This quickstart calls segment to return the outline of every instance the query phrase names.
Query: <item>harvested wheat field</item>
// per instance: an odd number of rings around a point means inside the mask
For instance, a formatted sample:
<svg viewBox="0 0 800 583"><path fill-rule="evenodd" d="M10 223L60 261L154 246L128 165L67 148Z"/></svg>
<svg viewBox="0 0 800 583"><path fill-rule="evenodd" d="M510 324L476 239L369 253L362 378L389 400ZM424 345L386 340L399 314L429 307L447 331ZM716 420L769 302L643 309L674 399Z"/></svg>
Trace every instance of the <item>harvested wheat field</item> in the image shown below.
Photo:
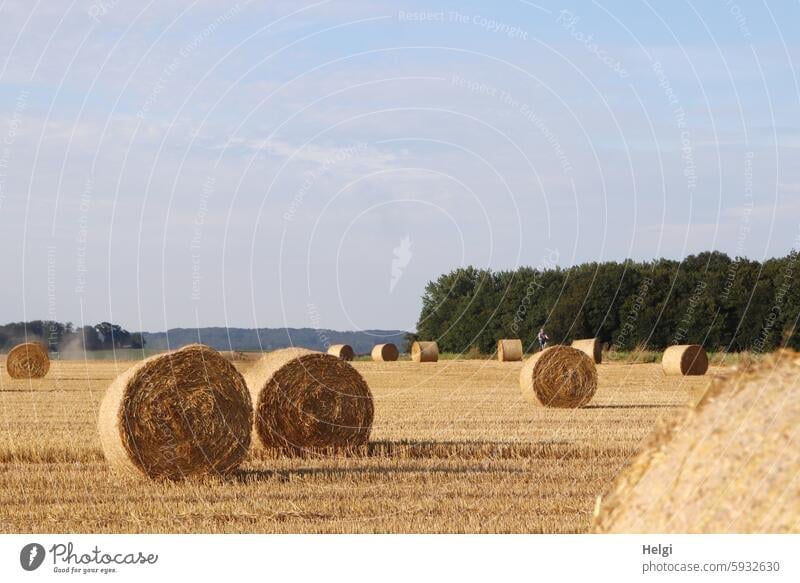
<svg viewBox="0 0 800 583"><path fill-rule="evenodd" d="M97 412L107 385L135 362L91 361L54 361L47 378L14 380L0 369L0 532L17 532L303 532L585 532L590 529L596 496L607 491L625 464L639 453L659 421L682 415L707 385L708 377L666 377L660 364L610 364L598 367L599 387L590 404L580 409L549 409L526 402L518 387L522 363L500 363L495 360L446 360L423 365L413 362L354 362L374 396L374 420L369 444L361 454L323 458L272 457L262 448L252 447L241 466L227 477L183 482L159 481L112 472L105 462L97 429ZM251 363L236 363L242 370Z"/></svg>

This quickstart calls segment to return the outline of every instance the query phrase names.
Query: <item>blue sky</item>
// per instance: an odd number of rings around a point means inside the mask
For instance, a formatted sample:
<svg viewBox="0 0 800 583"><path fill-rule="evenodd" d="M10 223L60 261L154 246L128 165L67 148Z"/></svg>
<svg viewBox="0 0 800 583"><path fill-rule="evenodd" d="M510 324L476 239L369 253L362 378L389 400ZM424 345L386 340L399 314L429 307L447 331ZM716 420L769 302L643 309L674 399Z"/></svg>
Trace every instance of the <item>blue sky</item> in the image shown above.
<svg viewBox="0 0 800 583"><path fill-rule="evenodd" d="M0 242L3 246L0 321L47 318L79 323L113 319L131 329L158 330L178 326L305 326L344 329L414 327L425 282L467 263L495 269L624 259L679 258L708 248L759 259L788 253L800 235L800 179L799 2L340 2L140 2L0 2Z"/></svg>

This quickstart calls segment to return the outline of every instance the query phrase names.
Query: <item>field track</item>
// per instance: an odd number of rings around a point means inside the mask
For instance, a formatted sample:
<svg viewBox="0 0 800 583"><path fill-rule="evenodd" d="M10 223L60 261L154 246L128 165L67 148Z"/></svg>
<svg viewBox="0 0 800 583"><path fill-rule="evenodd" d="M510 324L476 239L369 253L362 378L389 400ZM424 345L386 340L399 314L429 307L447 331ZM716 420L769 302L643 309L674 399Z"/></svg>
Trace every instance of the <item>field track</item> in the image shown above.
<svg viewBox="0 0 800 583"><path fill-rule="evenodd" d="M681 414L703 391L709 377L665 377L659 364L600 364L599 390L589 407L578 410L549 410L527 404L520 392L517 380L522 363L470 360L447 360L436 363L390 362L354 362L375 395L375 422L368 451L362 456L327 458L270 458L256 445L233 479L190 483L162 483L116 476L106 468L97 435L96 413L106 385L133 362L93 361L54 361L46 379L13 381L0 366L0 532L256 532L585 532L589 526L595 501L659 422ZM709 376L722 370L712 366Z"/></svg>

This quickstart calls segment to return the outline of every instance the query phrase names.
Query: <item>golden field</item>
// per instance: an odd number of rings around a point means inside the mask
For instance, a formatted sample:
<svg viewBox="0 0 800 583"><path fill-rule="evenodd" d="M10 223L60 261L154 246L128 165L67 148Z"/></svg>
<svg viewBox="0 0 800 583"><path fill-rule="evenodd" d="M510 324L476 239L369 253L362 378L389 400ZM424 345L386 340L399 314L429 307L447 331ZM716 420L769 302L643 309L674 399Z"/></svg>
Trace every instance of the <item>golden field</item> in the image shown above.
<svg viewBox="0 0 800 583"><path fill-rule="evenodd" d="M92 361L54 361L45 380L11 380L2 366L0 372L0 532L216 533L327 532L584 532L589 529L597 495L603 494L660 421L680 415L704 391L710 376L723 370L713 366L706 377L666 377L658 364L599 364L599 390L589 406L579 410L547 409L529 404L521 395L517 379L522 363L473 360L450 360L434 363L354 361L375 396L375 420L368 450L363 455L328 458L270 458L255 442L247 459L232 478L189 483L157 482L115 475L106 468L95 425L98 405L109 382L134 362Z"/></svg>

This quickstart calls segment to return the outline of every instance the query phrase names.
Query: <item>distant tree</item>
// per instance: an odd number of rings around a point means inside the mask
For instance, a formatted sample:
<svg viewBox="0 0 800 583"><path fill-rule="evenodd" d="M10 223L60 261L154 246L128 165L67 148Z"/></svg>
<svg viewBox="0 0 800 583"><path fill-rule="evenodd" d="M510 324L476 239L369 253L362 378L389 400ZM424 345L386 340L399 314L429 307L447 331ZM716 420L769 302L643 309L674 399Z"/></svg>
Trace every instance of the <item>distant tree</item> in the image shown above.
<svg viewBox="0 0 800 583"><path fill-rule="evenodd" d="M401 347L401 351L404 352L410 353L412 344L417 341L418 337L415 333L407 333L404 337L403 345Z"/></svg>
<svg viewBox="0 0 800 583"><path fill-rule="evenodd" d="M17 322L0 325L0 350L6 352L19 343L27 341L35 341L43 343L52 351L61 351L74 349L81 350L93 350L130 347L135 348L143 348L145 343L142 333L132 334L120 326L106 322L101 323L94 326L83 326L76 329L72 322L63 323L52 321L35 320L27 322Z"/></svg>
<svg viewBox="0 0 800 583"><path fill-rule="evenodd" d="M76 331L76 336L79 336L81 344L85 350L98 350L103 348L102 341L94 326L83 326Z"/></svg>
<svg viewBox="0 0 800 583"><path fill-rule="evenodd" d="M107 322L103 322L94 326L100 339L101 344L104 349L120 348L130 346L130 333L118 325Z"/></svg>

